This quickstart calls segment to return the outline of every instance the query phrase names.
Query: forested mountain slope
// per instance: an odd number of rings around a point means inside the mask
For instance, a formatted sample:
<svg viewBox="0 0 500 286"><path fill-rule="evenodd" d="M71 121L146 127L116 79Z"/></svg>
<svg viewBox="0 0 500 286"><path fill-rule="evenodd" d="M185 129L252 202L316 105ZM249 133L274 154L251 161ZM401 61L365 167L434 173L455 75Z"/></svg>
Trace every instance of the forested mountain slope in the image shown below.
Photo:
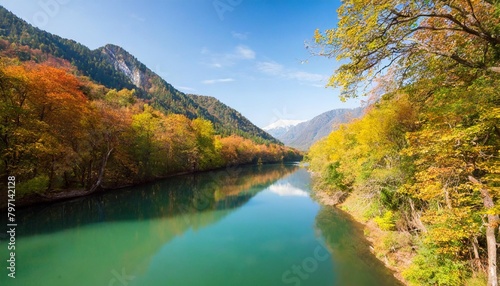
<svg viewBox="0 0 500 286"><path fill-rule="evenodd" d="M167 114L171 113L184 115L191 119L202 118L213 122L216 132L227 135L236 134L260 142L266 142L279 143L276 139L260 129L236 111L219 102L219 109L218 114L211 114L206 108L195 101L193 97L185 94L176 89L121 47L110 44L92 51L85 46L77 42L59 37L34 27L7 10L0 6L0 38L7 40L12 44L28 46L30 48L68 61L77 68L79 72L96 82L112 89L136 89L135 96L145 100L151 105ZM19 50L18 56L20 60L25 61L31 60L30 54ZM227 116L218 116L223 112ZM226 106L227 110L219 111Z"/></svg>
<svg viewBox="0 0 500 286"><path fill-rule="evenodd" d="M198 105L206 109L211 116L216 128L223 130L223 135L236 134L244 136L247 134L253 136L253 139L260 140L257 138L263 138L267 140L275 140L272 136L256 126L238 112L220 101L213 97L200 95L188 94Z"/></svg>
<svg viewBox="0 0 500 286"><path fill-rule="evenodd" d="M42 202L84 195L103 189L122 187L182 173L201 171L247 164L279 163L302 160L300 152L284 146L254 125L239 113L213 98L187 95L175 89L120 47L109 45L97 51L91 51L82 45L44 32L29 25L0 7L0 178L16 177L16 203ZM0 208L5 207L5 200L0 202Z"/></svg>

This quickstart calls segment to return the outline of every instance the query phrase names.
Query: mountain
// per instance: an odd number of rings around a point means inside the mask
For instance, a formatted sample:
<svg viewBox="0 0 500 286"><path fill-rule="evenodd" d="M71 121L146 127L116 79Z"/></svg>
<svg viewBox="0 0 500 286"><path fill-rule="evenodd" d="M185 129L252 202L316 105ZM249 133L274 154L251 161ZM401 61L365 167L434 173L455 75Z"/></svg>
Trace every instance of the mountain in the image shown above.
<svg viewBox="0 0 500 286"><path fill-rule="evenodd" d="M141 97L150 101L153 106L167 113L183 114L191 119L201 117L212 121L211 117L207 111L196 104L193 100L185 94L179 91L172 86L138 60L135 57L119 46L109 44L97 49L102 59L117 72L122 75L137 88L141 91Z"/></svg>
<svg viewBox="0 0 500 286"><path fill-rule="evenodd" d="M182 93L176 89L139 61L135 57L119 46L109 44L99 49L107 62L113 66L115 70L123 74L138 88L145 92L148 99L152 100L152 105L168 113L172 113L183 114L190 118L195 118L200 117L209 120L213 123L215 128L220 134L225 136L235 134L251 139L258 142L270 142L277 143L277 140L251 122L237 111L221 102L214 97Z"/></svg>
<svg viewBox="0 0 500 286"><path fill-rule="evenodd" d="M62 38L44 31L33 26L18 17L0 5L0 37L18 45L25 45L33 49L37 49L44 53L50 54L56 57L64 59L68 61L72 64L84 75L89 77L96 82L111 88L121 89L126 88L130 89L134 88L133 83L123 74L115 70L106 60L99 50L91 50L85 46L72 40ZM31 60L30 55L19 55L21 60Z"/></svg>
<svg viewBox="0 0 500 286"><path fill-rule="evenodd" d="M286 145L302 150L307 150L314 143L327 135L334 130L337 125L348 122L353 119L360 117L364 112L364 108L358 108L354 109L337 109L326 112L308 121L300 123L295 126L290 127L286 133L274 136Z"/></svg>
<svg viewBox="0 0 500 286"><path fill-rule="evenodd" d="M269 141L276 142L277 140L272 136L253 124L246 118L237 111L231 108L215 98L214 97L188 94L189 97L200 106L204 108L210 115L215 127L228 133L222 132L222 135L236 134L259 141L259 137Z"/></svg>
<svg viewBox="0 0 500 286"><path fill-rule="evenodd" d="M277 121L261 129L263 129L264 130L274 137L277 138L285 134L290 128L299 124L306 121L302 120L293 120L281 119Z"/></svg>
<svg viewBox="0 0 500 286"><path fill-rule="evenodd" d="M87 47L72 40L62 38L34 27L7 10L0 5L0 39L7 40L11 45L24 46L37 50L44 54L48 54L68 61L77 68L80 73L98 83L112 89L120 90L124 88L136 90L136 96L145 100L151 105L167 114L171 113L184 115L191 119L198 118L207 119L213 123L217 133L224 135L237 134L260 143L280 143L274 138L253 124L238 112L214 98L203 100L196 96L186 94L176 89L121 47L110 44L92 51ZM24 61L39 60L28 53L24 53L20 49L17 57Z"/></svg>

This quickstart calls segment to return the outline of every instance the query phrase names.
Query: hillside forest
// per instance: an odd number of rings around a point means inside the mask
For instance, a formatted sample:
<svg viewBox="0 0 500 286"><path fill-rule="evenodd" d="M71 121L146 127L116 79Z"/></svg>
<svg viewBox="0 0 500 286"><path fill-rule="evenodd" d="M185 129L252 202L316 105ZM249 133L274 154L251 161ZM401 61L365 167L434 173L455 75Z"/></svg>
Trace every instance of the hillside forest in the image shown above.
<svg viewBox="0 0 500 286"><path fill-rule="evenodd" d="M4 47L0 64L0 148L1 152L0 173L2 177L15 174L17 181L17 196L49 197L54 193L63 193L75 190L91 193L101 188L113 188L145 182L179 173L199 171L251 163L257 164L301 159L301 154L293 149L274 143L259 143L235 134L224 136L218 135L210 121L200 118L191 119L182 114L166 113L153 107L145 100L137 97L135 89L111 89L97 83L82 75L69 62L29 48L4 41L0 44ZM19 50L33 54L38 61L31 60L25 61L19 58Z"/></svg>

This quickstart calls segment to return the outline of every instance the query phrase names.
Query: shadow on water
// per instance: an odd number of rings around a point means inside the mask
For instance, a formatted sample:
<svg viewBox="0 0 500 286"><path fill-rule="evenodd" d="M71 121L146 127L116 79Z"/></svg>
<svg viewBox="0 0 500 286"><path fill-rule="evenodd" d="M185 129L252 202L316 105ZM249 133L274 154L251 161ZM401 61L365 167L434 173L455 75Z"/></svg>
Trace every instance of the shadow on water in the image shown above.
<svg viewBox="0 0 500 286"><path fill-rule="evenodd" d="M401 286L404 285L394 278L392 271L386 268L382 262L377 259L370 251L369 246L370 244L364 236L363 231L363 225L355 221L340 210L332 207L323 206L316 217L316 226L321 232L335 262L334 270L337 275L337 280L335 285L370 285L377 286L381 285L388 286Z"/></svg>
<svg viewBox="0 0 500 286"><path fill-rule="evenodd" d="M97 194L79 199L23 209L17 211L18 236L27 236L50 233L97 223L125 221L147 220L172 217L182 215L192 215L197 213L218 210L235 209L245 204L255 195L282 177L297 170L297 165L271 165L236 167L215 171L174 177L150 184Z"/></svg>

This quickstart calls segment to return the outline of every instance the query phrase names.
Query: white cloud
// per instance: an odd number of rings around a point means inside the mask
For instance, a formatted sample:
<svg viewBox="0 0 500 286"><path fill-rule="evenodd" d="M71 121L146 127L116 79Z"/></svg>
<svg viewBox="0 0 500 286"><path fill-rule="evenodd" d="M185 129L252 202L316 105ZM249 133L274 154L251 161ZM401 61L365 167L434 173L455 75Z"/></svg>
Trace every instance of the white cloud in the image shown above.
<svg viewBox="0 0 500 286"><path fill-rule="evenodd" d="M237 45L232 52L224 53L212 53L209 49L205 48L202 49L201 54L207 56L207 65L211 67L217 68L221 68L235 65L238 62L244 60L252 60L256 58L256 53L250 48L246 46L242 45Z"/></svg>
<svg viewBox="0 0 500 286"><path fill-rule="evenodd" d="M248 37L248 33L242 33L234 32L235 31L231 32L231 33L234 39L235 38L241 40L246 40Z"/></svg>
<svg viewBox="0 0 500 286"><path fill-rule="evenodd" d="M210 50L206 47L203 47L201 51L201 54L206 55L206 54L210 54Z"/></svg>
<svg viewBox="0 0 500 286"><path fill-rule="evenodd" d="M236 47L235 57L242 59L255 59L256 53L251 49L245 46L241 45L240 45ZM229 56L231 56L230 54Z"/></svg>
<svg viewBox="0 0 500 286"><path fill-rule="evenodd" d="M198 90L195 89L190 87L180 86L176 86L176 88L180 90L190 92L194 92Z"/></svg>
<svg viewBox="0 0 500 286"><path fill-rule="evenodd" d="M279 77L291 80L296 80L300 82L305 82L317 87L321 83L326 83L327 76L319 74L306 72L287 68L280 64L276 62L272 61L268 61L266 62L257 62L257 69L261 72L265 74Z"/></svg>
<svg viewBox="0 0 500 286"><path fill-rule="evenodd" d="M223 66L221 63L217 62L213 62L213 63L209 65L216 68L222 68Z"/></svg>
<svg viewBox="0 0 500 286"><path fill-rule="evenodd" d="M325 76L320 74L311 73L300 71L296 71L298 72L291 72L287 75L292 79L296 79L300 81L319 82L325 79Z"/></svg>
<svg viewBox="0 0 500 286"><path fill-rule="evenodd" d="M145 22L146 20L146 19L135 14L131 14L130 16L131 18L140 22Z"/></svg>
<svg viewBox="0 0 500 286"><path fill-rule="evenodd" d="M232 82L235 80L231 78L223 78L221 79L217 79L205 80L201 82L204 84L212 84L221 83Z"/></svg>
<svg viewBox="0 0 500 286"><path fill-rule="evenodd" d="M271 75L278 75L282 73L284 69L285 68L281 65L275 62L258 62L257 65L258 70L264 73Z"/></svg>
<svg viewBox="0 0 500 286"><path fill-rule="evenodd" d="M328 86L324 83L322 84L310 84L311 86L319 88L325 88Z"/></svg>

